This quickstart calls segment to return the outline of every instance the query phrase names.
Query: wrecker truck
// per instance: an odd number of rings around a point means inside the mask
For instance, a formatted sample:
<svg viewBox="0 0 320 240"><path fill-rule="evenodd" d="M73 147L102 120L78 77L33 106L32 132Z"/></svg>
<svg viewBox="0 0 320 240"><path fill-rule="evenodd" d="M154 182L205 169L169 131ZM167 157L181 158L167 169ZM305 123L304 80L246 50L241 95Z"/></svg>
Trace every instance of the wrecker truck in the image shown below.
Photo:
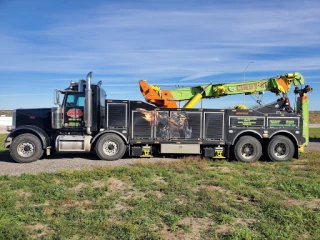
<svg viewBox="0 0 320 240"><path fill-rule="evenodd" d="M12 130L4 141L4 146L10 149L10 154L16 162L25 163L36 161L44 155L49 155L55 152L86 152L95 151L99 158L103 160L119 160L126 154L130 157L151 157L155 155L178 154L195 154L213 158L225 158L229 159L234 156L238 161L249 162L257 161L263 154L272 161L287 161L293 157L297 158L309 141L308 125L309 121L308 100L307 93L313 89L307 85L303 87L304 79L300 73L292 73L272 78L245 82L222 84L210 84L203 86L170 90L162 90L155 86L149 86L146 81L140 81L140 89L147 101L115 100L107 99L101 81L96 84L91 83L92 71L85 80L80 80L76 83L72 81L66 90L56 90L55 101L57 107L36 109L17 109L13 111ZM263 91L268 91L284 95L275 102L253 109L245 109L241 107L236 109L192 108L200 98L213 98L237 94L256 94ZM294 92L298 97L295 111L291 108L289 99L285 96L293 83L295 87ZM175 104L181 100L189 100L186 106L180 108ZM62 94L64 99L59 102Z"/></svg>

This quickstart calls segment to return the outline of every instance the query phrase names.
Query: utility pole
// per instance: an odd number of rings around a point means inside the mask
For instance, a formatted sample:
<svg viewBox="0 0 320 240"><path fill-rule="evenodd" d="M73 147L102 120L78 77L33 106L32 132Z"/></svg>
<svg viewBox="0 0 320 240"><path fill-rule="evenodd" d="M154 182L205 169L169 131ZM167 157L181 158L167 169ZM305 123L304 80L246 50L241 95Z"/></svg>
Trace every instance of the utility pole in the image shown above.
<svg viewBox="0 0 320 240"><path fill-rule="evenodd" d="M243 72L243 82L245 82L245 77L246 71L250 65L251 64L255 62L252 61L250 62L249 62ZM245 94L243 94L243 106L245 103Z"/></svg>

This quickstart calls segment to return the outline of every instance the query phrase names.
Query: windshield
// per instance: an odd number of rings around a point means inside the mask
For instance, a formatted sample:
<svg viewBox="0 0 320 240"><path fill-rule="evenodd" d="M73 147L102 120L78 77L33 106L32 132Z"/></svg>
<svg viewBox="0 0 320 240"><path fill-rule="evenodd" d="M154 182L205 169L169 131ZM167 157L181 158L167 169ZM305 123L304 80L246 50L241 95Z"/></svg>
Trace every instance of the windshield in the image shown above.
<svg viewBox="0 0 320 240"><path fill-rule="evenodd" d="M83 94L84 93L80 93L78 94L68 94L66 100L65 106L68 107L84 107L85 98Z"/></svg>

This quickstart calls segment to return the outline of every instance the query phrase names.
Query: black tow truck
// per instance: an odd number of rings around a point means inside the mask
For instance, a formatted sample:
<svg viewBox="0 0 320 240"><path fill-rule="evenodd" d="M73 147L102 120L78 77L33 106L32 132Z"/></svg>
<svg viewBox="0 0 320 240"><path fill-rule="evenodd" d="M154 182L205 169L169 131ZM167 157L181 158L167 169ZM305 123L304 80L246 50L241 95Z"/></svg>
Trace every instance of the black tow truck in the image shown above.
<svg viewBox="0 0 320 240"><path fill-rule="evenodd" d="M298 152L302 151L308 140L304 131L308 126L307 105L300 102L298 112L288 112L286 106L287 102L282 99L256 109L207 109L159 108L154 105L143 101L113 100L106 98L106 93L101 86L101 81L96 84L91 83L92 72L90 72L85 80L80 80L76 83L72 81L66 90L56 90L55 103L58 107L33 109L17 109L13 110L12 130L5 140L4 146L10 149L10 154L15 161L21 163L28 163L38 160L44 155L49 155L55 152L86 152L95 151L99 158L103 160L117 160L122 158L126 152L128 157L151 157L155 155L172 154L196 154L214 158L229 158L233 156L240 161L248 162L257 161L264 152L272 161L285 161L298 156ZM295 89L302 99L306 97L306 91ZM62 94L64 99L59 102Z"/></svg>

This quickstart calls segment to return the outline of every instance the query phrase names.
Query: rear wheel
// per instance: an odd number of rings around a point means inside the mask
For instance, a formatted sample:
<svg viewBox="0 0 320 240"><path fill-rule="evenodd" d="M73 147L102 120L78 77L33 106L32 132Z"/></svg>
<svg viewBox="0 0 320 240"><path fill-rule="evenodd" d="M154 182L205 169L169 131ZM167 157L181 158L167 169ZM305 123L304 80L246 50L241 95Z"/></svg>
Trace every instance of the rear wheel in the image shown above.
<svg viewBox="0 0 320 240"><path fill-rule="evenodd" d="M41 141L40 142L39 138L32 134L27 133L16 137L13 141L12 145L10 147L10 154L13 159L17 162L22 163L29 163L35 161L36 161L42 156L43 152Z"/></svg>
<svg viewBox="0 0 320 240"><path fill-rule="evenodd" d="M275 136L269 143L267 152L270 159L270 160L275 161L286 161L291 160L295 152L294 144L292 142L288 137L282 136Z"/></svg>
<svg viewBox="0 0 320 240"><path fill-rule="evenodd" d="M97 143L96 148L96 152L100 159L105 160L113 161L122 158L126 151L126 147L122 138L115 134L105 134L104 136L100 137L100 138Z"/></svg>
<svg viewBox="0 0 320 240"><path fill-rule="evenodd" d="M262 154L262 147L260 142L255 138L251 136L244 136L239 139L240 140L236 143L234 151L235 156L238 161L249 162L253 162L259 160Z"/></svg>

